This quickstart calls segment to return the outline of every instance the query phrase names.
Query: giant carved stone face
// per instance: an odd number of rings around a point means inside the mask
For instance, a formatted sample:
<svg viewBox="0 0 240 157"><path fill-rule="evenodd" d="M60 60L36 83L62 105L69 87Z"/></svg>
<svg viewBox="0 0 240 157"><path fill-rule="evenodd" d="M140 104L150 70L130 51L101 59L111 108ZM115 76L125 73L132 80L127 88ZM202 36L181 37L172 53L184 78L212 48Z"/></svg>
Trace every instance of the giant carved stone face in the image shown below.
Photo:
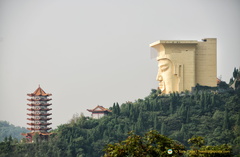
<svg viewBox="0 0 240 157"><path fill-rule="evenodd" d="M175 91L176 78L173 73L174 68L173 64L169 59L165 58L162 58L158 60L158 72L156 80L159 81L159 88L163 94L164 93L167 94L171 92Z"/></svg>

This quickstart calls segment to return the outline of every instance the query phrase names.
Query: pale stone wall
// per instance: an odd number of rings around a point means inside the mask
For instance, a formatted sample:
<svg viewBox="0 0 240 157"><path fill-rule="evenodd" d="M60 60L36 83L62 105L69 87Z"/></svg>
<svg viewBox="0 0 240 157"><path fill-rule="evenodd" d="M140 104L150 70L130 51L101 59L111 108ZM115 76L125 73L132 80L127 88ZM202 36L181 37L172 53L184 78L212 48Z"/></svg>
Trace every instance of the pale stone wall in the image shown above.
<svg viewBox="0 0 240 157"><path fill-rule="evenodd" d="M199 42L197 46L196 57L196 72L197 70L196 77L196 82L200 84L201 85L212 86L216 86L217 70L217 63L216 50L217 52L216 44L217 40L214 38L207 38L205 42Z"/></svg>
<svg viewBox="0 0 240 157"><path fill-rule="evenodd" d="M176 91L181 92L181 91L190 90L198 83L201 85L216 86L216 38L207 38L200 42L195 40L160 40L149 45L156 49L158 53L157 57L159 70L158 71L157 80L160 82L159 87L163 93L168 93Z"/></svg>

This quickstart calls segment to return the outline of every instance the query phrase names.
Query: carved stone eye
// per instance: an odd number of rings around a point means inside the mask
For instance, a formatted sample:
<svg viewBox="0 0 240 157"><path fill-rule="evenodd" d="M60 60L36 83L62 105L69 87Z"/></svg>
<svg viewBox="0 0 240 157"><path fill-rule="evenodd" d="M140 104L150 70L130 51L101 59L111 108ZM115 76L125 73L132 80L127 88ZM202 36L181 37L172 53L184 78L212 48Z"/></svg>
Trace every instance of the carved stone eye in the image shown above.
<svg viewBox="0 0 240 157"><path fill-rule="evenodd" d="M163 72L169 69L169 66L167 65L161 65L160 68L161 71Z"/></svg>

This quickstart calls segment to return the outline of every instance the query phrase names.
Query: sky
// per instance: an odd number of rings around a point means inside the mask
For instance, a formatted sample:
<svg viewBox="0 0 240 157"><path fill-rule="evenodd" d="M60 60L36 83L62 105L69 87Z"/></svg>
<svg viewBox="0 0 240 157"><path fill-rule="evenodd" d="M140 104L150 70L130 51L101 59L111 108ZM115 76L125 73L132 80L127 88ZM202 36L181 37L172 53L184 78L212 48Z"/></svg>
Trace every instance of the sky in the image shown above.
<svg viewBox="0 0 240 157"><path fill-rule="evenodd" d="M155 89L159 86L156 80L157 70L157 60L151 59L149 44L159 40L200 40L204 38L217 38L217 76L228 83L234 67L240 67L240 0L234 0L150 0L69 0L0 0L0 120L5 120L17 126L27 127L27 94L32 93L40 86L47 93L52 93L52 127L55 128L61 124L67 123L72 118L73 114L82 113L86 116L92 115L86 109L92 109L99 105L109 108L116 102L120 104L145 98L150 93L151 89Z"/></svg>

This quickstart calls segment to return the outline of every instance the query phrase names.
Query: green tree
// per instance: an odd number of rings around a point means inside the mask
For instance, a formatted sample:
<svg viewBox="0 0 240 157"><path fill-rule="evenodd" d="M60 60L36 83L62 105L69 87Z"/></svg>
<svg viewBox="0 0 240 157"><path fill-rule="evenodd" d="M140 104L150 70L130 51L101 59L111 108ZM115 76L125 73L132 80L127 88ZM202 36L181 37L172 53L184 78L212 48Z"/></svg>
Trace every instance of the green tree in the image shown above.
<svg viewBox="0 0 240 157"><path fill-rule="evenodd" d="M141 132L144 127L143 116L142 110L141 110L138 117L136 125L136 130L137 132Z"/></svg>
<svg viewBox="0 0 240 157"><path fill-rule="evenodd" d="M212 146L205 146L205 142L203 137L199 136L194 136L187 141L189 142L187 143L192 144L191 149L187 154L190 157L229 157L233 156L231 146L227 145L227 144Z"/></svg>
<svg viewBox="0 0 240 157"><path fill-rule="evenodd" d="M113 114L117 114L117 111L115 103L113 105L112 112Z"/></svg>
<svg viewBox="0 0 240 157"><path fill-rule="evenodd" d="M226 107L224 114L224 118L223 129L229 129L229 120L228 111Z"/></svg>
<svg viewBox="0 0 240 157"><path fill-rule="evenodd" d="M187 143L192 144L194 149L199 148L201 148L205 143L205 141L203 137L199 136L194 136L187 141L189 142Z"/></svg>
<svg viewBox="0 0 240 157"><path fill-rule="evenodd" d="M170 113L172 116L173 112L173 102L170 102L169 111L170 109Z"/></svg>
<svg viewBox="0 0 240 157"><path fill-rule="evenodd" d="M129 135L127 139L118 143L112 144L108 144L106 148L103 150L106 152L104 156L107 157L122 157L126 156L146 157L146 156L150 157L163 156L161 157L169 156L168 152L167 154L168 149L172 149L175 153L170 156L176 157L181 155L183 154L178 153L180 149L181 151L185 150L185 147L182 145L165 136L160 134L157 131L153 130L148 132L143 136L144 137L134 134L132 131Z"/></svg>
<svg viewBox="0 0 240 157"><path fill-rule="evenodd" d="M233 73L233 78L236 79L238 74L238 70L235 66Z"/></svg>
<svg viewBox="0 0 240 157"><path fill-rule="evenodd" d="M116 103L116 114L119 115L120 115L120 107L118 103Z"/></svg>
<svg viewBox="0 0 240 157"><path fill-rule="evenodd" d="M164 122L162 122L161 127L161 134L164 135L166 131L166 128L164 127L166 127Z"/></svg>
<svg viewBox="0 0 240 157"><path fill-rule="evenodd" d="M158 119L156 115L154 113L153 119L154 123L153 124L153 129L156 130L158 129Z"/></svg>

